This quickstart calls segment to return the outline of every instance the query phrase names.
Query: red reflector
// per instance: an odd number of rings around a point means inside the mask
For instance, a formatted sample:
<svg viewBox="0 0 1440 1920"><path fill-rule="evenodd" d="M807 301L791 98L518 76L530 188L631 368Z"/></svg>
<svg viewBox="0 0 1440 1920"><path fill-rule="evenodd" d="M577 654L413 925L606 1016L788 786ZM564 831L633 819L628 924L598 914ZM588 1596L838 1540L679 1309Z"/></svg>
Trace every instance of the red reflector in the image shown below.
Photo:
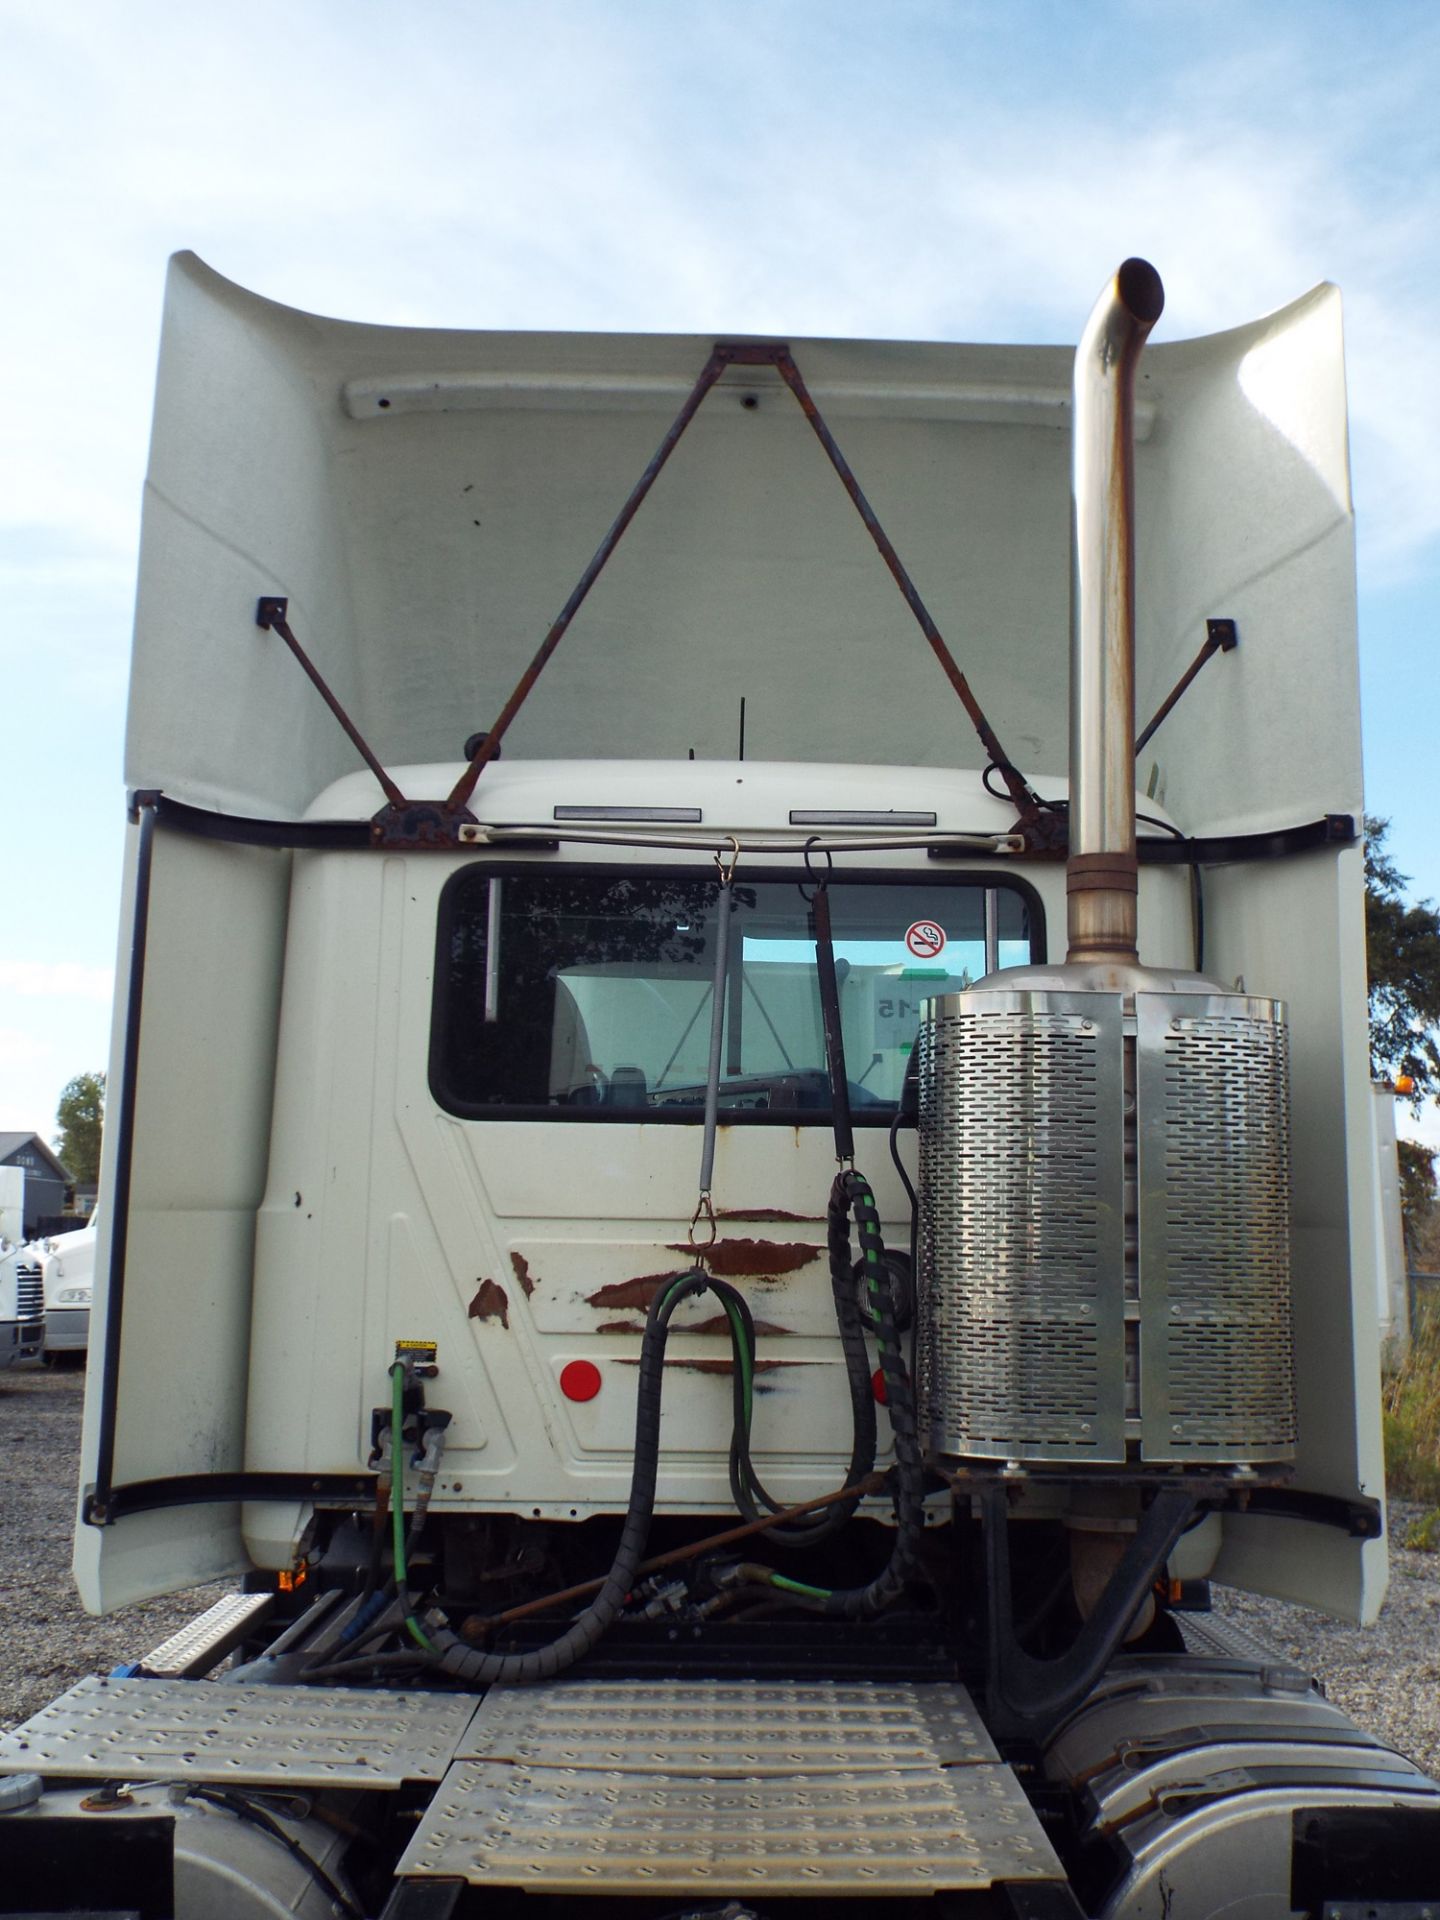
<svg viewBox="0 0 1440 1920"><path fill-rule="evenodd" d="M877 1368L873 1374L871 1383L873 1396L876 1402L882 1406L887 1404L887 1394L885 1378L883 1368Z"/></svg>
<svg viewBox="0 0 1440 1920"><path fill-rule="evenodd" d="M559 1376L561 1391L568 1399L578 1402L585 1402L597 1397L601 1387L601 1376L599 1368L589 1360L576 1360L566 1364Z"/></svg>

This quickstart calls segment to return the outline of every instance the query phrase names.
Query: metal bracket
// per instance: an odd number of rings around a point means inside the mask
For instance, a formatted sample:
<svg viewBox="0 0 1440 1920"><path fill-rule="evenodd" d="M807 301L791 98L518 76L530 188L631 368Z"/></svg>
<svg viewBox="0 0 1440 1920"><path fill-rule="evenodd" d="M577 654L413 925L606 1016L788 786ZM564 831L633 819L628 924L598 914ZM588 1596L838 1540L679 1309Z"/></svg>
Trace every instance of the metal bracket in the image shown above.
<svg viewBox="0 0 1440 1920"><path fill-rule="evenodd" d="M369 825L372 844L387 850L453 850L462 843L461 828L477 824L474 815L466 808L451 808L446 802L402 802L388 805L375 815Z"/></svg>
<svg viewBox="0 0 1440 1920"><path fill-rule="evenodd" d="M987 1722L997 1739L1027 1739L1041 1744L1086 1697L1122 1643L1125 1632L1172 1547L1198 1505L1193 1488L1163 1485L1138 1522L1137 1530L1099 1602L1066 1654L1042 1661L1024 1651L1014 1633L1006 1487L997 1482L979 1491L984 1538L989 1619Z"/></svg>

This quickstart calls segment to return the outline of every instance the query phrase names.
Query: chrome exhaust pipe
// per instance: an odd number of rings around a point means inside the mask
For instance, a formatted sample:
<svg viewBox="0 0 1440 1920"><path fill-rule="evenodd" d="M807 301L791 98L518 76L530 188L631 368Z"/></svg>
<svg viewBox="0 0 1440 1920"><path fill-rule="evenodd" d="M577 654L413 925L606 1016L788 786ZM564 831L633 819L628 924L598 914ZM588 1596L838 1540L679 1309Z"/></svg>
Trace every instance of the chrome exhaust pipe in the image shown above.
<svg viewBox="0 0 1440 1920"><path fill-rule="evenodd" d="M1124 262L1094 307L1076 353L1073 380L1071 656L1069 852L1067 871L1068 961L1133 962L1137 959L1137 884L1134 751L1135 724L1134 377L1140 353L1164 306L1161 277L1148 262L1134 257Z"/></svg>
<svg viewBox="0 0 1440 1920"><path fill-rule="evenodd" d="M919 1405L926 1447L933 1460L1002 1460L1076 1470L1067 1512L1073 1526L1125 1517L1113 1490L1181 1466L1267 1472L1295 1458L1296 1430L1290 1276L1287 1040L1282 1005L1170 966L1144 967L1137 958L1134 709L1133 384L1138 357L1164 303L1160 279L1146 262L1129 259L1106 289L1087 326L1075 361L1069 961L996 970L974 987L926 1000L919 1030L920 1260L917 1290ZM1100 1464L1124 1470L1107 1489L1093 1477Z"/></svg>

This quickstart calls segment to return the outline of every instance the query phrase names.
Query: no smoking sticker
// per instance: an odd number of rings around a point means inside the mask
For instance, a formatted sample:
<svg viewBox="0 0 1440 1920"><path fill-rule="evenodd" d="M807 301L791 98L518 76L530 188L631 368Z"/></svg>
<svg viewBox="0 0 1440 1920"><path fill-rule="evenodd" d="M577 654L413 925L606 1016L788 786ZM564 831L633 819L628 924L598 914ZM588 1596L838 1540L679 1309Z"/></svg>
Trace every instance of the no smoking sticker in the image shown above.
<svg viewBox="0 0 1440 1920"><path fill-rule="evenodd" d="M908 951L917 958L932 959L942 953L947 943L945 931L936 922L920 921L912 924L907 930L904 939Z"/></svg>

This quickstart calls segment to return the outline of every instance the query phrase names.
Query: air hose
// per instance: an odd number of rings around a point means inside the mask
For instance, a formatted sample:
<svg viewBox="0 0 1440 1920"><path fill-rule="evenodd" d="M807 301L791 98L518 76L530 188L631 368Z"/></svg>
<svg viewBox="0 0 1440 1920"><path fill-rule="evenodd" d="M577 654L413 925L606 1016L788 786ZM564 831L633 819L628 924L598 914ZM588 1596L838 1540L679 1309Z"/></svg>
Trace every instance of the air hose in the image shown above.
<svg viewBox="0 0 1440 1920"><path fill-rule="evenodd" d="M832 1189L830 1217L833 1231L843 1234L846 1266L849 1262L848 1218L853 1214L858 1233L869 1302L877 1331L877 1341L895 1450L895 1497L896 1527L890 1558L882 1572L866 1586L829 1592L824 1611L849 1618L877 1612L898 1598L915 1569L923 1526L924 1479L912 1378L902 1350L896 1319L894 1295L886 1272L878 1211L869 1182L852 1168L839 1173Z"/></svg>
<svg viewBox="0 0 1440 1920"><path fill-rule="evenodd" d="M856 1296L851 1259L847 1203L837 1184L832 1190L828 1219L828 1253L833 1301L853 1412L852 1454L843 1485L856 1486L873 1472L877 1437L869 1355ZM749 1417L742 1427L738 1419L731 1454L731 1489L738 1509L747 1520L761 1519L761 1508L772 1514L783 1510L760 1481L748 1454ZM809 1547L836 1534L854 1516L862 1495L840 1503L810 1521L770 1528L765 1539L786 1547ZM748 1320L743 1296L737 1296ZM749 1339L753 1355L753 1324Z"/></svg>
<svg viewBox="0 0 1440 1920"><path fill-rule="evenodd" d="M881 1573L864 1586L847 1589L826 1589L795 1581L775 1571L747 1564L742 1571L746 1583L766 1586L817 1612L833 1617L856 1618L878 1613L901 1595L918 1562L918 1544L923 1528L924 1473L920 1452L913 1387L895 1323L893 1295L887 1279L878 1213L868 1181L852 1169L841 1170L832 1187L829 1215L832 1251L842 1245L845 1267L849 1269L849 1225L852 1214L858 1229L868 1297L875 1324L895 1447L895 1492L896 1526L890 1558Z"/></svg>
<svg viewBox="0 0 1440 1920"><path fill-rule="evenodd" d="M648 1312L640 1359L633 1472L629 1502L616 1555L600 1592L556 1640L532 1652L511 1654L486 1653L469 1647L447 1630L431 1627L430 1635L438 1656L436 1663L443 1672L470 1685L544 1681L567 1669L592 1649L618 1617L629 1595L646 1546L654 1505L658 1473L662 1378L670 1319L683 1300L710 1289L721 1298L735 1292L696 1268L656 1294Z"/></svg>
<svg viewBox="0 0 1440 1920"><path fill-rule="evenodd" d="M331 1676L422 1663L468 1685L538 1682L557 1676L585 1656L612 1626L629 1600L646 1547L657 1487L664 1360L672 1315L685 1300L708 1291L718 1299L730 1323L735 1379L735 1424L731 1454L732 1486L760 1487L749 1458L748 1439L753 1402L755 1331L748 1304L737 1289L696 1267L657 1291L647 1316L640 1361L631 1490L619 1546L600 1592L555 1641L528 1653L490 1653L475 1649L432 1620L425 1623L431 1651L353 1660L316 1671ZM878 1215L868 1183L852 1170L840 1173L832 1189L830 1217L832 1255L850 1277L849 1217L853 1212L859 1231L870 1304L879 1329L879 1345L897 1451L897 1528L888 1567L864 1588L833 1590L809 1586L762 1567L745 1566L744 1583L769 1586L799 1605L833 1616L855 1618L881 1610L901 1593L916 1560L916 1545L923 1522L923 1485L910 1384L895 1329L893 1301L884 1270ZM397 1589L406 1612L404 1540L397 1534ZM839 1505L848 1518L861 1495ZM396 1479L397 1512L403 1499L403 1483ZM404 1622L419 1641L418 1621Z"/></svg>
<svg viewBox="0 0 1440 1920"><path fill-rule="evenodd" d="M876 1422L865 1333L855 1295L851 1257L850 1222L852 1211L860 1232L863 1271L873 1322L877 1328L897 1459L897 1537L892 1569L903 1563L892 1592L867 1599L856 1610L870 1611L898 1593L916 1554L912 1537L923 1524L923 1481L910 1376L899 1347L892 1294L886 1273L878 1212L869 1183L853 1168L854 1146L828 882L821 880L810 899L836 1151L841 1170L832 1186L827 1212L828 1256L837 1327L848 1377L854 1420L851 1464L844 1485L854 1485L872 1473L876 1446ZM785 1545L811 1545L834 1534L855 1515L859 1498L834 1507L810 1525L773 1530L767 1537ZM737 1504L748 1519L757 1519L756 1500L772 1513L779 1510L750 1468L748 1489L735 1490ZM798 1596L830 1602L831 1592L775 1577L768 1583ZM850 1602L843 1598L831 1610L846 1611ZM732 1490L736 1481L732 1448Z"/></svg>

